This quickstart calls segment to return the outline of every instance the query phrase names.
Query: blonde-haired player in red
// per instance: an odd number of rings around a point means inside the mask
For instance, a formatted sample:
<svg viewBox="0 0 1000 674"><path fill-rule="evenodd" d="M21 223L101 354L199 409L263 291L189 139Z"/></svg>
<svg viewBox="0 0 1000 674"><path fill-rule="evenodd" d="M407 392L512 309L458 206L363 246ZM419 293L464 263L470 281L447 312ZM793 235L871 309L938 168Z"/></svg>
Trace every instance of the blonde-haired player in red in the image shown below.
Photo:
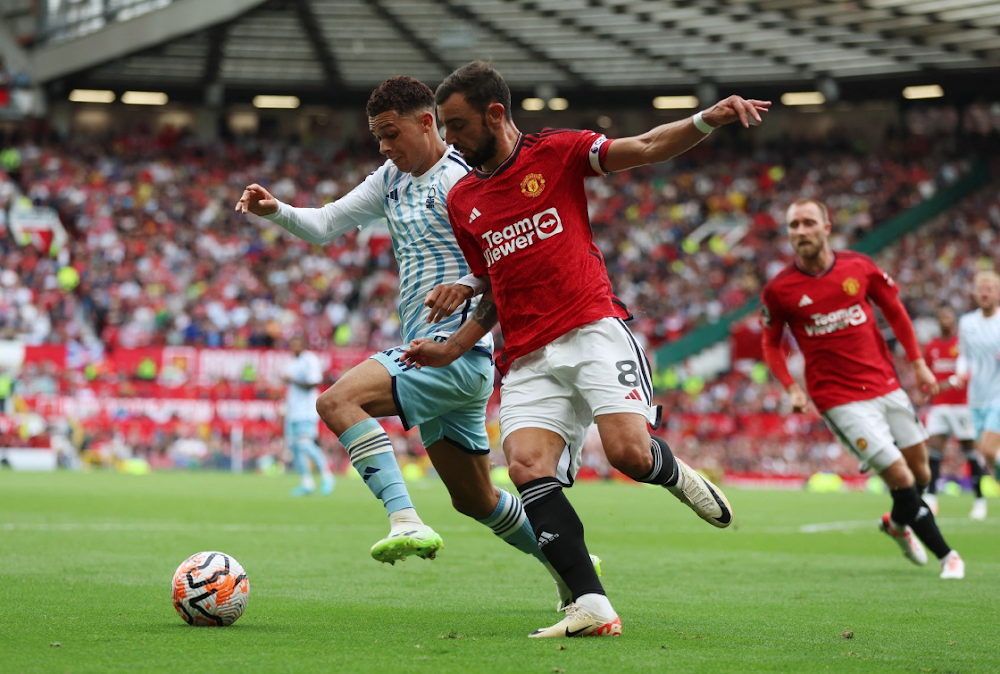
<svg viewBox="0 0 1000 674"><path fill-rule="evenodd" d="M891 278L862 253L832 250L829 243L831 224L826 207L816 199L801 199L791 204L786 213L787 229L796 259L767 283L762 292L763 355L773 375L787 390L793 411L805 411L810 397L833 433L861 463L863 470L874 469L888 486L893 502L892 510L882 516L878 526L900 546L905 556L919 566L928 562L921 540L941 561L941 578L964 578L964 561L945 541L929 507L922 501L919 488L930 481L926 442L928 435L898 379L888 347L877 326L872 302L879 307L906 353L921 387L930 395L938 391L936 380L924 361L910 318L898 297L898 288ZM781 345L786 324L804 356L808 395L790 374Z"/></svg>
<svg viewBox="0 0 1000 674"><path fill-rule="evenodd" d="M929 341L924 347L925 361L938 382L939 392L932 397L925 421L929 436L929 462L931 478L923 498L934 513L938 515L937 488L945 446L950 437L956 438L968 462L975 499L970 515L973 520L984 520L987 514L987 504L981 490L981 479L985 471L983 460L976 450L975 443L976 435L964 380L957 376L959 355L958 318L954 309L944 304L937 310L936 315L941 335Z"/></svg>

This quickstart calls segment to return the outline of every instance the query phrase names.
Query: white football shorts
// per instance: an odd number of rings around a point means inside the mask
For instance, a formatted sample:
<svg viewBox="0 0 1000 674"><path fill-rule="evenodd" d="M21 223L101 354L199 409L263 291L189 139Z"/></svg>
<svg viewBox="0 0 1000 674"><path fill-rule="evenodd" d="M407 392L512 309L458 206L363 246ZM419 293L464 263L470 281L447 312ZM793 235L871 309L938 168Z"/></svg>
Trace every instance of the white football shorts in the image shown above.
<svg viewBox="0 0 1000 674"><path fill-rule="evenodd" d="M604 318L571 331L548 344L516 360L502 380L500 414L501 443L511 432L526 428L542 428L559 434L567 442L556 476L566 486L572 485L581 461L581 452L585 435L595 416L613 413L633 413L641 415L655 428L660 421L660 408L652 403L653 390L649 363L644 351L621 319Z"/></svg>
<svg viewBox="0 0 1000 674"><path fill-rule="evenodd" d="M966 405L951 405L935 405L929 408L925 423L929 435L933 436L938 435L955 438L961 441L971 441L976 439L976 435L970 408Z"/></svg>
<svg viewBox="0 0 1000 674"><path fill-rule="evenodd" d="M840 441L861 463L861 470L873 469L879 474L902 457L901 448L911 447L927 440L929 434L919 420L908 396L901 388L888 394L872 399L845 404L828 409L823 415L827 425Z"/></svg>

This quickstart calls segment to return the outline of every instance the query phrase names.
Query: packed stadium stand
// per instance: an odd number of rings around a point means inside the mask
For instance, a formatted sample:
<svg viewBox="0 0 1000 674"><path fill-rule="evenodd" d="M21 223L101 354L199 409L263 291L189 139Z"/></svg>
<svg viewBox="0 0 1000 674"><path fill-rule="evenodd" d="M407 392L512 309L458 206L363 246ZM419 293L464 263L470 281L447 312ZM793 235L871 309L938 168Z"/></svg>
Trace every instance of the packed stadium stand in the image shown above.
<svg viewBox="0 0 1000 674"><path fill-rule="evenodd" d="M547 51L501 30L502 14L460 1L462 23L450 36L454 57L437 57L434 27L400 11L391 22L401 53L371 57L372 22L386 19L364 3L282 2L237 1L242 13L178 2L121 3L101 14L56 10L38 30L13 3L0 4L14 32L0 36L3 59L0 128L0 334L6 383L0 380L0 446L57 446L65 462L111 463L136 454L155 467L228 466L237 443L245 461L263 466L282 458L280 369L293 334L322 355L327 384L370 352L399 343L396 268L387 231L365 230L319 248L296 239L270 223L232 212L244 185L258 181L293 206L317 206L342 196L382 162L366 128L357 122L368 90L406 61L412 74L434 82L474 55L467 42L479 35L520 96L586 102L568 111L523 111L526 129L585 125L624 135L692 112L649 112L653 93L687 93L689 79L714 96L721 88L779 99L782 91L820 83L829 101L801 111L788 105L775 110L772 131L721 133L671 163L588 181L591 221L617 293L635 314L633 328L651 354L754 303L763 284L792 258L783 227L784 208L796 197L816 196L832 207L836 247L854 246L895 218L910 213L975 172L989 176L1000 127L1000 104L977 95L977 75L996 71L998 45L964 46L960 20L914 10L909 23L928 20L940 42L930 43L890 23L878 37L883 47L864 47L862 23L807 22L800 3L765 2L761 15L752 18L735 3L681 3L700 16L679 13L664 30L679 32L694 56L668 57L598 26L600 19L527 2L515 24L534 27L541 42L552 25L603 42L602 58L578 67L561 42ZM814 415L787 415L785 396L761 366L755 313L733 325L725 366L704 374L689 362L657 363L657 394L665 411L664 436L699 468L778 479L827 471L848 474L857 467ZM997 264L1000 200L994 181L879 250L875 260L896 278L922 341L934 336L933 312L941 302L966 311L971 274ZM749 23L778 46L806 39L831 47L829 72L748 45L717 26ZM164 114L66 100L70 90L120 92L152 82L168 90L171 106ZM885 88L901 89L910 72L950 67L956 96L943 102L886 102ZM281 70L260 62L260 46L246 43L267 23L307 37L287 53ZM165 39L114 51L100 43L102 33L161 18ZM297 95L309 109L274 112L249 107L258 81L269 94ZM662 21L627 2L589 8L617 14L622 31L633 22ZM392 426L397 451L420 456L419 437ZM598 452L590 452L585 466L594 476L610 475ZM750 77L742 65L750 56L771 66ZM340 467L345 460L332 435L322 437ZM703 71L716 45L715 78ZM188 24L180 12L191 10L205 20ZM426 3L424 15L444 12L440 3ZM31 108L46 98L50 109Z"/></svg>

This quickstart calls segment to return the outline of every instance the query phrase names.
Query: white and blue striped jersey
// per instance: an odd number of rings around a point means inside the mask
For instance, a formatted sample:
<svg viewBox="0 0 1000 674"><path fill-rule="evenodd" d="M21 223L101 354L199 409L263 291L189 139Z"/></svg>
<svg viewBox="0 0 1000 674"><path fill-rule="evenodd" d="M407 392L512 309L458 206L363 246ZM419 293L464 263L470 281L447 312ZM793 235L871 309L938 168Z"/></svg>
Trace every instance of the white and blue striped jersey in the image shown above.
<svg viewBox="0 0 1000 674"><path fill-rule="evenodd" d="M968 393L968 403L971 408L986 408L1000 406L1000 311L996 312L990 317L985 317L980 309L961 316L958 324L959 346L959 372L969 374Z"/></svg>
<svg viewBox="0 0 1000 674"><path fill-rule="evenodd" d="M320 208L295 208L280 202L278 213L267 217L298 237L313 243L323 244L353 228L359 228L387 221L400 274L400 320L404 344L415 338L451 334L469 317L471 303L438 324L427 324L429 309L423 305L426 296L438 283L452 284L470 272L449 222L446 200L451 187L471 170L459 153L449 146L440 161L419 177L398 170L389 159L345 196ZM488 333L476 346L492 354L493 338Z"/></svg>

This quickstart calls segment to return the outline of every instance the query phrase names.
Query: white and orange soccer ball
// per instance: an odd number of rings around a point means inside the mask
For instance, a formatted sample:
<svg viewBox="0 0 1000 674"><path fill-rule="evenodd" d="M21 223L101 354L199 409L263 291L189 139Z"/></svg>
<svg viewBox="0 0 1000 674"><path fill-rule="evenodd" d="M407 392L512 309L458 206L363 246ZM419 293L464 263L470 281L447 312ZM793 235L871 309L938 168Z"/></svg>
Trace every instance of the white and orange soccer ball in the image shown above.
<svg viewBox="0 0 1000 674"><path fill-rule="evenodd" d="M172 595L174 607L184 621L193 626L228 626L235 622L243 613L246 607L249 593L249 581L243 568L232 556L216 551L199 552L188 558L177 569L172 580Z"/></svg>

